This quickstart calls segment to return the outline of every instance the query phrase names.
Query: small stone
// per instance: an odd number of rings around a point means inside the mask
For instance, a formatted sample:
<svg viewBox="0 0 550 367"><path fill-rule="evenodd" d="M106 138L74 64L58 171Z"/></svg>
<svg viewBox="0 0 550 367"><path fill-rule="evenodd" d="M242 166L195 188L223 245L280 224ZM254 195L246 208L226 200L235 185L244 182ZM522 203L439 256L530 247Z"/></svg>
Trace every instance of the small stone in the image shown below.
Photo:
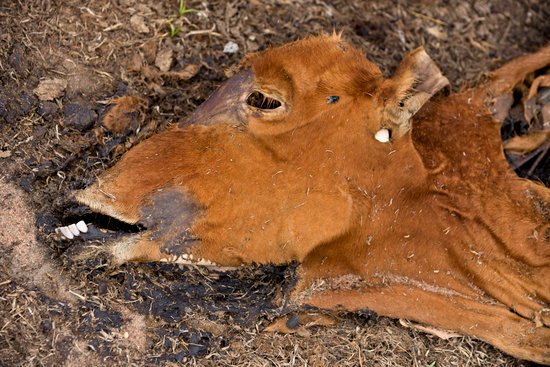
<svg viewBox="0 0 550 367"><path fill-rule="evenodd" d="M80 131L84 131L90 128L94 123L98 115L90 108L86 106L76 103L70 103L64 106L64 125L68 127L74 128Z"/></svg>
<svg viewBox="0 0 550 367"><path fill-rule="evenodd" d="M11 151L9 150L0 150L0 159L3 158L7 158L11 156Z"/></svg>
<svg viewBox="0 0 550 367"><path fill-rule="evenodd" d="M238 44L232 41L229 42L224 45L224 47L223 52L225 53L232 54L238 52L239 48Z"/></svg>
<svg viewBox="0 0 550 367"><path fill-rule="evenodd" d="M38 85L33 91L41 101L53 100L60 97L67 86L67 81L62 79L56 78L46 79L41 81Z"/></svg>
<svg viewBox="0 0 550 367"><path fill-rule="evenodd" d="M26 93L27 92L23 92L20 97L19 100L19 104L21 111L21 115L25 115L32 109L36 102L37 102L35 97Z"/></svg>
<svg viewBox="0 0 550 367"><path fill-rule="evenodd" d="M41 101L38 106L37 113L42 117L47 120L48 120L57 112L58 108L57 104L53 102L47 101Z"/></svg>
<svg viewBox="0 0 550 367"><path fill-rule="evenodd" d="M130 19L130 23L134 30L140 33L144 34L149 33L149 29L145 22L144 18L142 16L135 14L137 15L133 15Z"/></svg>
<svg viewBox="0 0 550 367"><path fill-rule="evenodd" d="M166 72L170 69L172 64L173 58L172 59L173 54L173 50L170 48L166 48L158 52L158 53L155 59L155 64L161 71Z"/></svg>

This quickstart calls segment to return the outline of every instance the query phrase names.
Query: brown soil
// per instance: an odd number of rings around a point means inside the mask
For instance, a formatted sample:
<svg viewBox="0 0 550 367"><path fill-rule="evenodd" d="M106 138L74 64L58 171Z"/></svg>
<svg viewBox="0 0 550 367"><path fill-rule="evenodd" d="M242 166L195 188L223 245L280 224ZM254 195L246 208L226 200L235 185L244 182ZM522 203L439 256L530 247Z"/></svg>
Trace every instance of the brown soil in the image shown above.
<svg viewBox="0 0 550 367"><path fill-rule="evenodd" d="M67 243L54 240L53 229L83 216L102 221L71 202L70 191L87 186L131 146L189 114L235 69L244 54L320 32L344 31L344 37L390 73L407 51L424 44L456 89L479 81L488 71L521 54L531 52L548 42L550 3L544 0L456 1L290 1L188 1L187 7L198 10L179 16L177 1L130 0L64 1L60 0L0 1L0 319L0 366L192 365L219 366L528 366L479 341L465 337L446 340L403 326L397 321L370 314L337 314L338 326L315 327L284 335L262 332L274 319L289 312L277 303L288 288L294 268L254 267L226 273L158 264L135 264L113 267L101 256L85 261L75 260ZM128 123L106 129L100 124L112 98L134 95L128 101L139 107L134 115L121 110ZM550 170L544 162L536 169L523 169L534 179L544 179ZM235 54L224 53L224 46L231 40L240 47Z"/></svg>

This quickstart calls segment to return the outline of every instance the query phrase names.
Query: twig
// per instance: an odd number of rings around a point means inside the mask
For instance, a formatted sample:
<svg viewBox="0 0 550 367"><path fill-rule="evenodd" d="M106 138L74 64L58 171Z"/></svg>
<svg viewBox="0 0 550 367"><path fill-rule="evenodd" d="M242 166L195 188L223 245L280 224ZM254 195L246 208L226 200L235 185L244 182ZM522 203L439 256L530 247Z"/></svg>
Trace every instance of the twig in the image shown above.
<svg viewBox="0 0 550 367"><path fill-rule="evenodd" d="M87 300L86 299L85 297L71 290L69 290L69 294L70 293L77 297L83 301Z"/></svg>
<svg viewBox="0 0 550 367"><path fill-rule="evenodd" d="M214 31L216 26L214 24L211 29L191 31L185 34L184 37L188 37L189 36L206 34L215 36L220 37L222 37L222 34L215 32Z"/></svg>
<svg viewBox="0 0 550 367"><path fill-rule="evenodd" d="M447 23L443 21L433 17L429 16L413 11L411 11L411 13L419 17L430 20L441 25L447 26Z"/></svg>

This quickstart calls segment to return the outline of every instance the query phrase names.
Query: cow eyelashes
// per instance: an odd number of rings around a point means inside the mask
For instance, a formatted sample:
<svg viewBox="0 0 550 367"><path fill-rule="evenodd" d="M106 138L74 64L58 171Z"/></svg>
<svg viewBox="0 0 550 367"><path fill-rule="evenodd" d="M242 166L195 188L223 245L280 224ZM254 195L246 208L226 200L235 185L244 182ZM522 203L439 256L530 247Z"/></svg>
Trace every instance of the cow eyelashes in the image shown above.
<svg viewBox="0 0 550 367"><path fill-rule="evenodd" d="M246 101L247 105L260 109L267 110L272 110L277 108L281 106L282 104L280 101L272 97L267 96L262 93L258 91L255 91L249 95Z"/></svg>

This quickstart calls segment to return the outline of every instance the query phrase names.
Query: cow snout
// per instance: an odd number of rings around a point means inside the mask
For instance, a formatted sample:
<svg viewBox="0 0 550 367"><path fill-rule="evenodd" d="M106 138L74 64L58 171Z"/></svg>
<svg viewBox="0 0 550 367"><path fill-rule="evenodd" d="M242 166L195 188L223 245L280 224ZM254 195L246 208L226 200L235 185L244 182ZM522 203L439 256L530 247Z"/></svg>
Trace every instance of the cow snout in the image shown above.
<svg viewBox="0 0 550 367"><path fill-rule="evenodd" d="M254 73L250 70L243 70L238 73L228 80L213 94L191 114L184 124L211 125L218 123L239 124L246 124L246 118L244 106L247 98L253 91L253 87Z"/></svg>

